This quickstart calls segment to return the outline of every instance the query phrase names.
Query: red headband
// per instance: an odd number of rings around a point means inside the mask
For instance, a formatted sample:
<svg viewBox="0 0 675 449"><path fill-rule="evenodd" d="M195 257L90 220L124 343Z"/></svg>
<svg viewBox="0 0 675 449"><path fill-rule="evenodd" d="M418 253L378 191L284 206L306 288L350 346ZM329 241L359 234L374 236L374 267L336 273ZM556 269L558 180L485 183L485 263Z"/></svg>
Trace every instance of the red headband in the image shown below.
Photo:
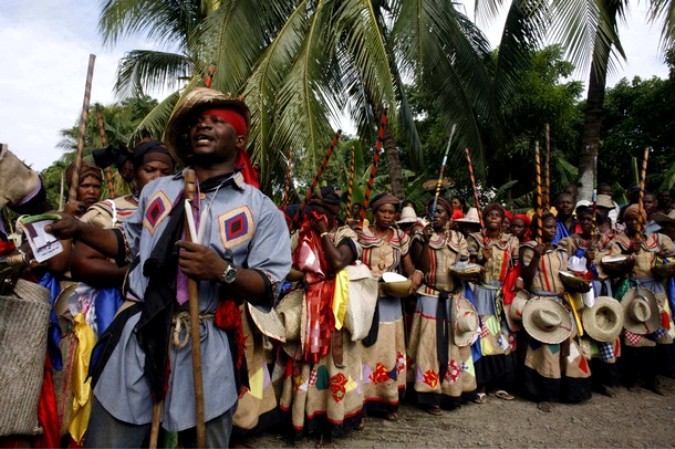
<svg viewBox="0 0 675 449"><path fill-rule="evenodd" d="M246 135L247 131L247 127L245 118L241 113L236 110L232 109L227 109L220 107L222 108L217 108L207 109L201 112L201 115L207 115L219 117L221 118L231 125L236 131L238 135Z"/></svg>

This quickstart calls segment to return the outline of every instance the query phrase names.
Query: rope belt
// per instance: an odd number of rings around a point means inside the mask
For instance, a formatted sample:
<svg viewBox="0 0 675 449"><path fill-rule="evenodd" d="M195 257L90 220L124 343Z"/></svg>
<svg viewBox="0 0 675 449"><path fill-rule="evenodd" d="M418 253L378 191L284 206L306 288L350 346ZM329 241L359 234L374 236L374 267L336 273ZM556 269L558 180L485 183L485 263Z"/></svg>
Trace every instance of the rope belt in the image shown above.
<svg viewBox="0 0 675 449"><path fill-rule="evenodd" d="M171 324L173 328L172 343L173 346L178 349L182 349L186 347L190 339L190 313L187 311L183 311L174 313ZM216 314L211 313L199 314L199 319L200 323L206 320L212 320Z"/></svg>

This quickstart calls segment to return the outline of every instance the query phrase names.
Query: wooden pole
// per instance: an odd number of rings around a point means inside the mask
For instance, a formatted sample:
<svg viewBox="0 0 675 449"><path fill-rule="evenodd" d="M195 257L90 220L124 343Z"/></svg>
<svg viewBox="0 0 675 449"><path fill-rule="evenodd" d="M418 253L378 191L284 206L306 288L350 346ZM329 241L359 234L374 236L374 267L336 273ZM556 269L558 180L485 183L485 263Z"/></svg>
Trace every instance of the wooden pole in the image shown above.
<svg viewBox="0 0 675 449"><path fill-rule="evenodd" d="M543 206L546 210L550 210L551 206L551 190L550 167L551 154L550 137L550 127L547 122L545 125L545 162L544 167L545 185L544 190L545 192L543 200Z"/></svg>
<svg viewBox="0 0 675 449"><path fill-rule="evenodd" d="M97 123L101 139L102 147L107 147L108 145L106 133L104 124L103 115L100 107L96 107L96 113ZM110 166L109 166L104 169L108 188L108 198L115 198L115 193L113 180L112 173Z"/></svg>
<svg viewBox="0 0 675 449"><path fill-rule="evenodd" d="M380 154L382 151L385 129L387 122L387 117L388 109L384 108L382 115L377 137L375 150L373 156L373 161L362 204L361 216L362 220L366 218L366 212L369 205L370 198L379 160Z"/></svg>
<svg viewBox="0 0 675 449"><path fill-rule="evenodd" d="M188 277L189 312L190 314L190 335L195 397L196 425L196 432L197 448L205 448L205 424L204 401L204 393L202 371L199 314L199 293L197 280ZM194 199L196 193L194 169L187 169L185 176L185 199L191 203ZM186 241L193 241L190 232L186 232ZM189 229L187 215L186 216L185 230ZM186 209L186 214L192 213L192 209Z"/></svg>
<svg viewBox="0 0 675 449"><path fill-rule="evenodd" d="M289 150L287 164L287 170L284 189L282 203L282 209L286 209L289 203L290 189L292 178L293 151L292 147L290 147Z"/></svg>
<svg viewBox="0 0 675 449"><path fill-rule="evenodd" d="M539 141L535 141L535 163L536 185L536 207L535 211L537 227L537 233L536 235L537 243L540 244L543 242L542 233L543 232L542 225L543 227L542 218L542 200L541 167L540 154Z"/></svg>
<svg viewBox="0 0 675 449"><path fill-rule="evenodd" d="M474 173L472 162L470 155L470 151L468 147L464 149L465 151L469 170L470 178L474 195L475 205L478 212L479 220L480 225L482 234L485 235L484 222L481 209Z"/></svg>
<svg viewBox="0 0 675 449"><path fill-rule="evenodd" d="M351 146L350 153L350 163L348 180L347 185L347 195L345 203L346 207L346 219L351 221L352 215L352 202L353 186L355 175L355 150L354 146Z"/></svg>
<svg viewBox="0 0 675 449"><path fill-rule="evenodd" d="M638 223L638 231L641 232L644 227L643 215L644 207L644 195L646 180L646 175L650 150L647 146L644 151L642 166L639 185L640 190L639 193L639 199L638 204L639 210Z"/></svg>
<svg viewBox="0 0 675 449"><path fill-rule="evenodd" d="M321 178L324 171L333 153L334 149L337 145L341 135L341 130L338 130L335 134L328 149L320 167L315 176L310 187L307 192L300 205L300 207L293 218L293 222L297 224L299 220L300 215L306 206Z"/></svg>
<svg viewBox="0 0 675 449"><path fill-rule="evenodd" d="M85 135L88 116L88 110L90 101L92 80L95 60L96 56L93 54L89 54L89 59L82 110L79 126L79 132L75 162L68 198L69 201L77 201L77 191L79 184L79 173L81 166Z"/></svg>

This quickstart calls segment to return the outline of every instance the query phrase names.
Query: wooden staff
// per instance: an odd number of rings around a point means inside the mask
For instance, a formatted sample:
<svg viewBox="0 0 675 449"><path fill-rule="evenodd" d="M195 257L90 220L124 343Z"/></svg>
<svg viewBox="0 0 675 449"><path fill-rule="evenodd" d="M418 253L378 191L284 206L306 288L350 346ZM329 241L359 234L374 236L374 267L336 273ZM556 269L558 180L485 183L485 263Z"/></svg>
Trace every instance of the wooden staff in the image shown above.
<svg viewBox="0 0 675 449"><path fill-rule="evenodd" d="M592 235L595 236L597 225L597 170L598 156L597 151L594 151L593 160L593 179L592 202ZM594 247L594 242L591 243L592 247Z"/></svg>
<svg viewBox="0 0 675 449"><path fill-rule="evenodd" d="M196 433L197 447L201 448L205 448L205 424L204 401L204 393L201 360L200 325L199 320L199 300L198 281L192 278L188 278L189 311L190 315L190 332L193 373L193 379L195 394L196 426ZM194 170L188 168L185 175L185 199L192 203L195 197L196 191ZM198 236L192 236L190 232L186 232L186 241L193 241ZM185 230L189 229L187 215L186 214L185 224ZM186 209L186 213L192 214L192 208Z"/></svg>
<svg viewBox="0 0 675 449"><path fill-rule="evenodd" d="M353 145L350 150L350 164L348 180L347 186L346 209L346 219L351 221L352 215L352 202L353 186L355 175L355 149Z"/></svg>
<svg viewBox="0 0 675 449"><path fill-rule="evenodd" d="M475 179L473 167L470 155L470 151L468 147L465 149L466 157L468 165L470 177L471 182L474 195L475 205L478 212L479 220L480 225L482 234L485 235L485 231L484 226L482 213Z"/></svg>
<svg viewBox="0 0 675 449"><path fill-rule="evenodd" d="M334 150L337 145L341 135L341 130L338 130L335 134L328 149L320 167L315 176L310 187L302 201L300 207L293 218L293 222L297 224L301 213L305 208L315 189L318 184Z"/></svg>
<svg viewBox="0 0 675 449"><path fill-rule="evenodd" d="M441 191L445 168L447 161L447 157L449 153L454 135L456 130L456 124L452 124L451 130L447 146L443 157L438 179L437 181L434 199L431 209L429 212L429 216L432 222L435 216L437 204L438 199Z"/></svg>
<svg viewBox="0 0 675 449"><path fill-rule="evenodd" d="M68 198L69 201L77 201L77 191L79 184L79 173L81 166L85 135L88 116L88 111L90 100L92 80L95 60L96 56L90 53L89 58L88 68L85 86L85 91L81 116L79 127L79 134L77 144L77 149L75 161L75 165L70 186Z"/></svg>
<svg viewBox="0 0 675 449"><path fill-rule="evenodd" d="M538 244L541 244L543 240L542 237L542 195L541 172L541 165L540 156L539 141L535 141L535 163L536 185L536 207L535 211L537 227L537 232L536 239Z"/></svg>
<svg viewBox="0 0 675 449"><path fill-rule="evenodd" d="M644 151L641 173L640 178L639 189L640 187L638 205L639 209L638 222L638 232L642 231L645 224L643 220L644 204L644 195L646 180L646 175L650 148L646 147Z"/></svg>
<svg viewBox="0 0 675 449"><path fill-rule="evenodd" d="M288 205L290 193L290 188L292 177L292 173L293 153L292 146L289 150L287 165L287 170L282 203L282 209L286 209Z"/></svg>
<svg viewBox="0 0 675 449"><path fill-rule="evenodd" d="M380 154L382 150L385 130L387 123L387 108L385 108L382 114L380 125L378 130L378 134L376 142L376 147L373 156L373 161L362 204L361 218L365 220L370 197L372 190L379 160Z"/></svg>
<svg viewBox="0 0 675 449"><path fill-rule="evenodd" d="M107 147L108 145L105 129L102 111L101 111L100 107L96 107L96 113L97 123L102 143L102 147ZM115 194L112 173L110 166L109 166L104 169L108 188L108 198L115 198Z"/></svg>
<svg viewBox="0 0 675 449"><path fill-rule="evenodd" d="M544 175L545 177L545 194L543 200L543 207L550 211L551 203L550 161L551 159L550 134L550 127L547 122L545 125L545 146L546 144L545 153Z"/></svg>

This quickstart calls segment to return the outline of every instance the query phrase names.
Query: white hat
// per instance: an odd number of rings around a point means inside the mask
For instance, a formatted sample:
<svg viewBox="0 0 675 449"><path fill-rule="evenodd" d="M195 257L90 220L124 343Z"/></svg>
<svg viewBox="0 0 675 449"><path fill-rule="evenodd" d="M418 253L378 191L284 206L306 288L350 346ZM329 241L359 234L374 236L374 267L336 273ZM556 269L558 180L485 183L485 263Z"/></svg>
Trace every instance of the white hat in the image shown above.
<svg viewBox="0 0 675 449"><path fill-rule="evenodd" d="M590 207L592 206L592 202L587 200L579 200L576 204L575 206L575 210L581 207Z"/></svg>
<svg viewBox="0 0 675 449"><path fill-rule="evenodd" d="M571 317L565 307L551 298L543 297L528 301L522 312L522 322L526 332L536 340L546 344L559 344L566 340L571 336L573 328Z"/></svg>
<svg viewBox="0 0 675 449"><path fill-rule="evenodd" d="M599 296L595 298L594 306L584 308L582 313L583 327L587 334L596 341L609 343L614 341L619 335L623 326L623 309L620 303L616 299L606 296Z"/></svg>
<svg viewBox="0 0 675 449"><path fill-rule="evenodd" d="M400 219L395 223L400 224L404 224L413 223L417 222L418 218L414 209L410 206L406 206L401 209Z"/></svg>
<svg viewBox="0 0 675 449"><path fill-rule="evenodd" d="M461 223L480 224L480 220L478 212L478 210L474 207L468 209L468 211L466 215L462 218L456 219L453 221Z"/></svg>

